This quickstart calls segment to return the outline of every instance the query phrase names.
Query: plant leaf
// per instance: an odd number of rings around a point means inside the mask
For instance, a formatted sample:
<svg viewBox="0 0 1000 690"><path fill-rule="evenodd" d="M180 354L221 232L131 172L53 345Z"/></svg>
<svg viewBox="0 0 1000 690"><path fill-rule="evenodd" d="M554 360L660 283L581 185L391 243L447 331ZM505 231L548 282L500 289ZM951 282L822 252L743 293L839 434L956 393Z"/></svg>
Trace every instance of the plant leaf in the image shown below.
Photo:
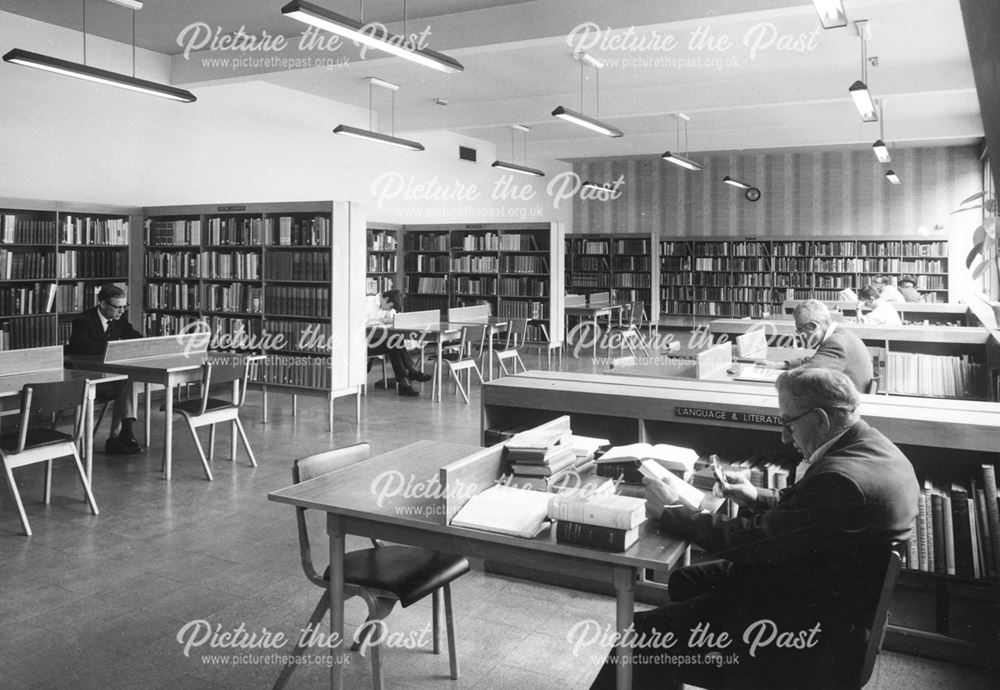
<svg viewBox="0 0 1000 690"><path fill-rule="evenodd" d="M961 202L960 206L975 200L982 198L986 196L987 192L985 190L976 193L970 196Z"/></svg>
<svg viewBox="0 0 1000 690"><path fill-rule="evenodd" d="M983 225L981 225L974 230L972 240L974 245L981 245L984 243L986 236L986 232Z"/></svg>
<svg viewBox="0 0 1000 690"><path fill-rule="evenodd" d="M981 205L977 205L964 208L960 208L950 213L950 215L954 215L966 211L984 209L983 205L979 204Z"/></svg>
<svg viewBox="0 0 1000 690"><path fill-rule="evenodd" d="M992 217L986 219L982 227L986 236L991 240L996 240L996 229L997 217Z"/></svg>
<svg viewBox="0 0 1000 690"><path fill-rule="evenodd" d="M979 264L976 267L972 272L972 278L975 279L979 278L984 271L990 266L989 262L984 260Z"/></svg>
<svg viewBox="0 0 1000 690"><path fill-rule="evenodd" d="M980 241L976 244L972 248L969 253L966 260L966 267L971 268L972 264L976 258L976 257L981 255L983 247L983 242Z"/></svg>

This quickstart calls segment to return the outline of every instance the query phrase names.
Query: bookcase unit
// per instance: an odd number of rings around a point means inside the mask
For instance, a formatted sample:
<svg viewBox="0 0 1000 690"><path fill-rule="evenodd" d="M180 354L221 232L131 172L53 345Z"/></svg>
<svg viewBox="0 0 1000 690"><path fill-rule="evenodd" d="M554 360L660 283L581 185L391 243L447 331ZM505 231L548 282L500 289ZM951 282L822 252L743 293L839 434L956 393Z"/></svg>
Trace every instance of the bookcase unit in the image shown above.
<svg viewBox="0 0 1000 690"><path fill-rule="evenodd" d="M209 324L215 348L263 351L268 356L257 370L255 381L263 387L266 401L267 389L328 396L331 425L333 401L337 396L359 395L365 372L364 326L365 240L364 221L354 204L328 201L146 208L145 213L147 290L145 323L147 336L177 333L199 321Z"/></svg>
<svg viewBox="0 0 1000 690"><path fill-rule="evenodd" d="M402 231L400 227L377 224L369 224L367 230L367 259L366 294L371 295L379 294L387 290L400 287L400 238Z"/></svg>
<svg viewBox="0 0 1000 690"><path fill-rule="evenodd" d="M136 225L137 209L86 204L64 205L48 201L1 199L0 204L0 350L39 347L64 344L69 340L72 318L81 311L96 305L96 295L102 284L111 283L127 288L131 281L129 255L130 233Z"/></svg>
<svg viewBox="0 0 1000 690"><path fill-rule="evenodd" d="M948 241L923 237L893 237L876 239L834 238L801 240L717 239L664 239L660 241L660 292L663 321L689 325L697 317L765 317L781 311L782 301L809 299L836 300L840 291L849 287L856 291L880 275L914 277L927 302L948 302Z"/></svg>
<svg viewBox="0 0 1000 690"><path fill-rule="evenodd" d="M562 343L564 329L563 306L563 227L556 223L516 224L405 226L403 263L405 274L406 309L410 311L489 304L493 313L500 317L529 319L527 340L544 340L540 326L544 325L550 341Z"/></svg>
<svg viewBox="0 0 1000 690"><path fill-rule="evenodd" d="M631 302L642 301L649 316L654 317L660 313L660 275L659 264L660 244L653 235L629 233L595 234L570 233L566 237L566 289L567 293L588 295L595 292L611 292L612 302Z"/></svg>

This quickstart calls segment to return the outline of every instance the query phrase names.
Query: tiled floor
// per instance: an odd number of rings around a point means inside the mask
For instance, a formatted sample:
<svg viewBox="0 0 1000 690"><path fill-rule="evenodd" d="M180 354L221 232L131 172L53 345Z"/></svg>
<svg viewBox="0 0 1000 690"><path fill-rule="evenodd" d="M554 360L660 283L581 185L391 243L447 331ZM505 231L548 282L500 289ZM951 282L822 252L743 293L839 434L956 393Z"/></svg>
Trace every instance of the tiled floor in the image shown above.
<svg viewBox="0 0 1000 690"><path fill-rule="evenodd" d="M269 424L260 424L260 394L251 394L244 418L261 467L250 468L241 454L237 463L215 459L215 482L206 482L185 429L178 428L173 481L162 481L155 450L134 458L96 456L94 489L102 514L89 515L67 463L56 468L53 503L41 504L42 466L15 471L35 534L24 538L6 487L0 493L0 688L268 688L281 665L259 657L292 649L218 650L220 654L252 654L256 656L215 661L207 644L185 651L177 636L186 624L204 619L213 631L283 632L291 637L301 628L320 593L301 573L292 509L265 500L267 492L290 484L290 461L297 456L366 438L381 452L421 438L477 443L479 432L478 386L469 407L448 390L441 405L429 402L429 384L421 398L405 399L374 389L363 402L361 427L355 426L350 402L338 401L335 432L326 432L325 405L321 399L300 398L298 418L289 417L290 399L273 395ZM600 661L598 654L574 654L566 632L580 620L613 621L613 600L604 597L488 575L477 570L454 583L461 679L449 681L447 657L404 646L420 637L431 618L429 601L392 613L390 632L405 635L382 654L387 688L559 689L588 687ZM996 688L996 679L968 668L883 652L869 687L883 689ZM289 687L322 689L326 684L326 667L315 662L296 670ZM349 688L370 688L369 659L353 654L346 672ZM364 620L363 604L349 601L346 615L351 626ZM566 365L587 368L586 359ZM154 429L154 449L161 437Z"/></svg>

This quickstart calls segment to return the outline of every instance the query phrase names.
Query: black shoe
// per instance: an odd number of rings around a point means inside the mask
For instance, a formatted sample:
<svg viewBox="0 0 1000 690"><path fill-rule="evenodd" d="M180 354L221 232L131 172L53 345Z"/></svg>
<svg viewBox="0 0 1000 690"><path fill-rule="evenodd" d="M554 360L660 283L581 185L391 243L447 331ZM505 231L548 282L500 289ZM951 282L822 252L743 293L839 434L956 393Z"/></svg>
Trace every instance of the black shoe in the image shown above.
<svg viewBox="0 0 1000 690"><path fill-rule="evenodd" d="M142 449L141 444L137 441L131 431L123 431L115 438L126 447L138 451Z"/></svg>
<svg viewBox="0 0 1000 690"><path fill-rule="evenodd" d="M425 373L417 370L413 370L409 372L409 378L414 381L421 382L427 382L431 380L431 375Z"/></svg>
<svg viewBox="0 0 1000 690"><path fill-rule="evenodd" d="M407 383L401 383L397 386L398 394L404 396L412 397L419 396L419 392Z"/></svg>
<svg viewBox="0 0 1000 690"><path fill-rule="evenodd" d="M116 437L109 437L105 445L105 453L112 455L131 455L141 453L141 446L131 447Z"/></svg>

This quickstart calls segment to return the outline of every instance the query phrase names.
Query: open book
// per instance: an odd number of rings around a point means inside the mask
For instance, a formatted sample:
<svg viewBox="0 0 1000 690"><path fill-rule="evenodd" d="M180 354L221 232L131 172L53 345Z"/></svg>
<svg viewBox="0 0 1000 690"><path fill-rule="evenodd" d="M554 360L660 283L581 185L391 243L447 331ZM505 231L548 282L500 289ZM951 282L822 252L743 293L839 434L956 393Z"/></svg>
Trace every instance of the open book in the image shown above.
<svg viewBox="0 0 1000 690"><path fill-rule="evenodd" d="M669 485L678 493L678 497L681 503L694 510L700 510L706 494L678 477L658 464L649 460L640 461L639 471L646 477L659 480Z"/></svg>
<svg viewBox="0 0 1000 690"><path fill-rule="evenodd" d="M598 463L621 462L626 462L631 459L654 459L661 465L669 470L682 474L692 472L699 456L694 450L662 443L654 445L647 443L635 443L627 445L614 447L599 458Z"/></svg>
<svg viewBox="0 0 1000 690"><path fill-rule="evenodd" d="M492 486L473 497L460 509L451 522L453 526L473 528L497 533L530 538L536 536L548 526L547 518L550 494L546 492L523 489L498 484Z"/></svg>

